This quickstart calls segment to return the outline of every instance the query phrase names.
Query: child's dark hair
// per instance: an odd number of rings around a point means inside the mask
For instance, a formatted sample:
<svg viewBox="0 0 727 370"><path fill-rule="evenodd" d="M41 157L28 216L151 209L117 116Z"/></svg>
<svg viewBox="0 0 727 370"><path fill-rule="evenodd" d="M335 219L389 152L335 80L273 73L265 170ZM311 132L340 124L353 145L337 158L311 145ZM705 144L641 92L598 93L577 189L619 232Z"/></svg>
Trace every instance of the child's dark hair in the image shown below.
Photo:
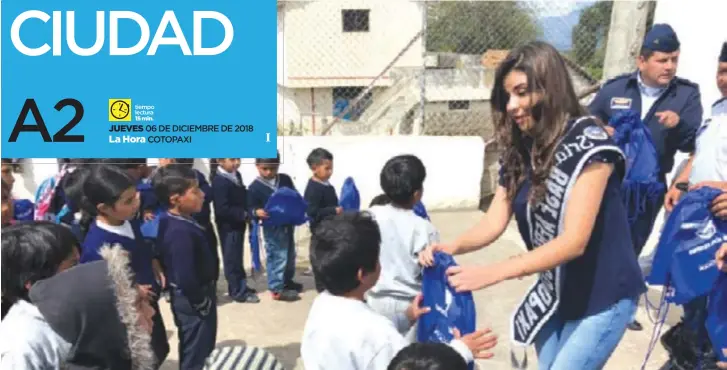
<svg viewBox="0 0 727 370"><path fill-rule="evenodd" d="M413 155L401 155L392 158L385 163L380 175L380 185L385 194L390 198L392 203L401 206L412 206L414 193L423 189L423 184L426 177L426 170L424 165L420 159Z"/></svg>
<svg viewBox="0 0 727 370"><path fill-rule="evenodd" d="M196 174L192 168L187 165L175 163L167 166L161 167L156 171L152 178L152 184L155 194L162 205L167 207L170 206L169 200L172 195L183 195L186 191L192 187L197 180Z"/></svg>
<svg viewBox="0 0 727 370"><path fill-rule="evenodd" d="M376 206L378 205L381 206L390 204L392 202L390 198L385 194L379 194L371 200L369 207Z"/></svg>
<svg viewBox="0 0 727 370"><path fill-rule="evenodd" d="M387 370L467 370L468 366L464 358L450 346L442 343L413 343L399 351L389 364Z"/></svg>
<svg viewBox="0 0 727 370"><path fill-rule="evenodd" d="M79 249L79 242L70 229L62 225L45 221L39 221L30 223L22 223L4 227L2 231L2 264L1 268L3 309L10 306L19 300L28 300L27 283L33 284L37 281L48 278L56 274L62 262L68 259L74 251Z"/></svg>
<svg viewBox="0 0 727 370"><path fill-rule="evenodd" d="M147 158L105 158L100 160L101 164L113 165L123 169L133 169L147 164Z"/></svg>
<svg viewBox="0 0 727 370"><path fill-rule="evenodd" d="M313 169L313 167L322 164L324 160L333 161L333 157L332 153L327 150L323 148L317 148L311 151L306 160L307 164L308 164L309 168Z"/></svg>
<svg viewBox="0 0 727 370"><path fill-rule="evenodd" d="M276 158L256 158L255 163L258 164L280 164L280 154L278 150Z"/></svg>
<svg viewBox="0 0 727 370"><path fill-rule="evenodd" d="M175 158L176 163L179 164L186 165L190 167L193 167L194 163L194 158Z"/></svg>
<svg viewBox="0 0 727 370"><path fill-rule="evenodd" d="M369 273L376 270L379 259L381 237L378 226L371 216L365 212L350 212L327 218L315 229L311 244L312 251L311 256L312 268L326 290L335 295L342 295L355 289L360 285L358 275L359 269Z"/></svg>
<svg viewBox="0 0 727 370"><path fill-rule="evenodd" d="M91 223L98 214L98 204L105 204L111 207L118 201L122 194L130 188L135 188L135 180L123 169L113 165L107 165L82 166L76 169L61 180L61 185L66 197L72 208L80 210L82 216L79 224L82 236L86 234Z"/></svg>
<svg viewBox="0 0 727 370"><path fill-rule="evenodd" d="M20 165L19 160L10 158L1 158L1 161L2 165L7 165L11 166L13 172L19 172L20 170Z"/></svg>

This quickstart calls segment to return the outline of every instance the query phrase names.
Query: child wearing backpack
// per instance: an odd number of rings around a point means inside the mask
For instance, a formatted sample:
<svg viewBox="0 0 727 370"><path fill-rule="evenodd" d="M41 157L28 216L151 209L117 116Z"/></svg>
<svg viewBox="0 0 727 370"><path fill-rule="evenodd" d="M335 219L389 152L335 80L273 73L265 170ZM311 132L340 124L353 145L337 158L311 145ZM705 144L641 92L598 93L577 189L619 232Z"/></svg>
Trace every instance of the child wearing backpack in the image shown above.
<svg viewBox="0 0 727 370"><path fill-rule="evenodd" d="M384 272L378 282L368 293L368 303L375 311L391 320L395 325L400 334L405 335L410 342L415 341L416 335L415 323L400 319L411 301L421 292L422 268L418 261L418 254L428 246L439 241L439 234L432 223L416 215L413 209L422 197L424 181L426 177L426 169L420 159L412 155L401 155L391 158L384 166L380 175L381 187L391 203L383 205L372 206L370 210L381 232L381 267Z"/></svg>

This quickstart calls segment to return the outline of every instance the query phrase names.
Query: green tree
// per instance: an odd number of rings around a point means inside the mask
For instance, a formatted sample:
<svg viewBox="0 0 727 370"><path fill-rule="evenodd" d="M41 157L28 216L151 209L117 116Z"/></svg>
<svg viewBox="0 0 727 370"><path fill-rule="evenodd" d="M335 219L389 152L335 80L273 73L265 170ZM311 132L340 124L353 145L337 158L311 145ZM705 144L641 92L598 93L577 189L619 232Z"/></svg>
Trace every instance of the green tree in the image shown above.
<svg viewBox="0 0 727 370"><path fill-rule="evenodd" d="M587 70L595 79L600 79L602 74L612 9L613 5L613 1L599 1L584 9L580 16L578 24L572 29L572 56L579 65Z"/></svg>
<svg viewBox="0 0 727 370"><path fill-rule="evenodd" d="M427 35L427 50L433 52L449 52L469 54L480 54L489 49L510 49L525 42L533 40L541 35L541 31L531 10L519 2L511 1L444 1L428 4Z"/></svg>

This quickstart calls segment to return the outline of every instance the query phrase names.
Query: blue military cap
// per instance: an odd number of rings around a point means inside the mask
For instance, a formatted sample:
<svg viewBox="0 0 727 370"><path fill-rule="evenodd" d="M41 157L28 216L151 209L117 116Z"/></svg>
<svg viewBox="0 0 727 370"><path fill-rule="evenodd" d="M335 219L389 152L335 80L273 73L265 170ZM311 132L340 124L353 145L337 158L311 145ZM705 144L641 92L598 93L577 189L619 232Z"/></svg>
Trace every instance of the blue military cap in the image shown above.
<svg viewBox="0 0 727 370"><path fill-rule="evenodd" d="M721 53L719 58L719 62L723 63L727 62L727 42L724 42L722 48Z"/></svg>
<svg viewBox="0 0 727 370"><path fill-rule="evenodd" d="M669 53L673 52L679 49L680 43L672 27L667 24L654 24L645 37L642 48L660 52Z"/></svg>

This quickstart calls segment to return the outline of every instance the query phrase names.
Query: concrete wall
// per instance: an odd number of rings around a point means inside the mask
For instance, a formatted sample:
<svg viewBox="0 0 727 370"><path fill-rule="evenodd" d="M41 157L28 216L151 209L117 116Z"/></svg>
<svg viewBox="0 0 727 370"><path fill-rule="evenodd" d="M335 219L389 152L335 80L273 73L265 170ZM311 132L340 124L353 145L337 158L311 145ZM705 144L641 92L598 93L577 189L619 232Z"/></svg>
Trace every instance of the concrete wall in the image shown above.
<svg viewBox="0 0 727 370"><path fill-rule="evenodd" d="M320 1L285 1L279 11L278 22L283 24L279 34L279 45L282 39L284 44L283 51L285 57L278 57L279 69L284 68L285 86L298 87L367 86L422 28L422 3L417 1L401 0L354 0ZM369 32L342 32L342 13L344 9L369 9ZM397 63L396 66L422 66L422 45L421 39L410 48ZM376 82L385 85L388 79L381 79Z"/></svg>
<svg viewBox="0 0 727 370"><path fill-rule="evenodd" d="M380 171L386 161L393 156L400 154L414 154L421 158L427 168L427 176L423 200L428 209L434 210L467 208L474 209L480 204L480 185L484 162L484 143L481 137L413 137L399 136L395 137L361 136L338 137L334 136L309 136L307 137L282 137L279 141L279 148L282 158L281 171L293 177L296 186L302 193L310 176L310 172L305 160L310 151L317 147L325 147L334 154L334 174L330 182L339 190L347 176L353 177L361 194L363 204L367 206L372 198L381 193L379 182ZM57 172L58 166L54 159L33 159L25 162L22 174L16 174L17 180L14 189L14 195L20 199L32 199L37 185L45 179ZM244 159L240 171L245 183L249 184L258 175L252 159ZM208 163L204 160L195 162L195 167L208 174Z"/></svg>

